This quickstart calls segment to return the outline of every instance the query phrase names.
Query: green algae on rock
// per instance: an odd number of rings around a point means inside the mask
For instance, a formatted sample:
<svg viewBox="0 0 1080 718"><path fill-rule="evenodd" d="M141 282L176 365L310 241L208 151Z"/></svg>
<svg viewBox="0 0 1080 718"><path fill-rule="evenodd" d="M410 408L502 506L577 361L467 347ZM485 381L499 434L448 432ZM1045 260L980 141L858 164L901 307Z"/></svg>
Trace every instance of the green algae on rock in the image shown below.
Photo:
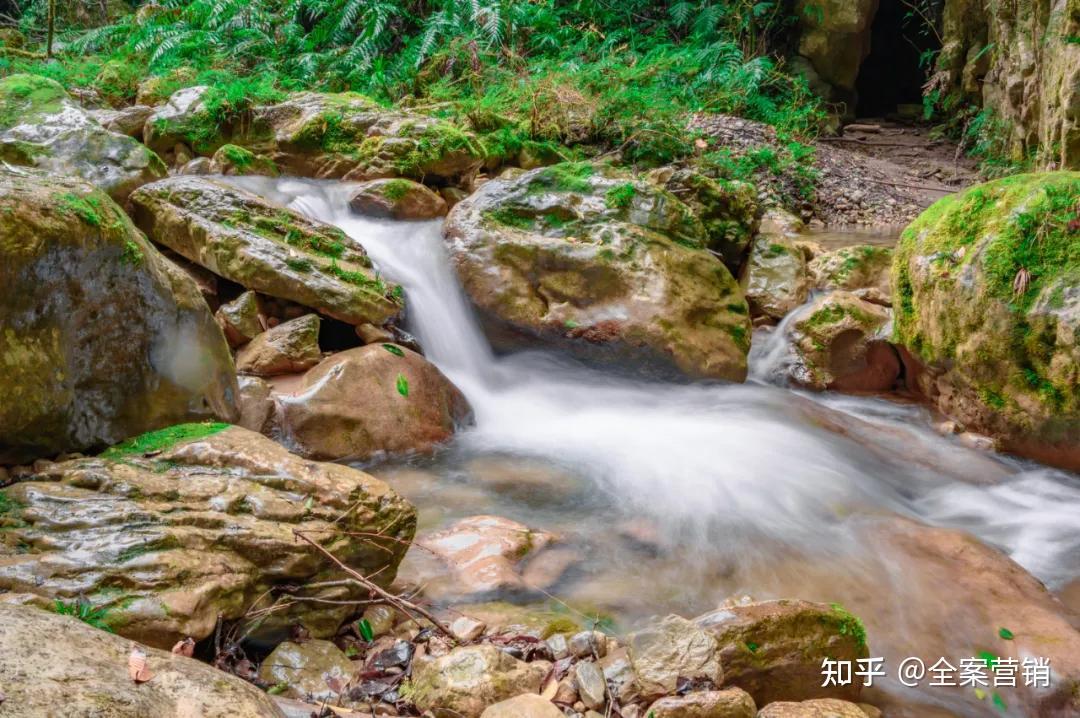
<svg viewBox="0 0 1080 718"><path fill-rule="evenodd" d="M496 344L511 346L522 341L553 344L598 362L642 366L668 374L739 381L745 378L750 326L746 301L724 264L705 249L710 239L704 225L681 200L655 185L601 164L565 163L492 180L454 207L447 220L445 234L451 257L465 290L491 330ZM619 189L628 201L608 202L608 192ZM632 195L623 189L629 183L635 188Z"/></svg>
<svg viewBox="0 0 1080 718"><path fill-rule="evenodd" d="M208 424L181 426L134 439L99 456L55 463L4 491L12 510L0 547L0 585L9 600L29 601L45 606L82 595L104 613L106 623L119 635L164 648L189 635L199 640L211 634L219 618L239 620L254 605L265 607L272 588L340 577L312 548L294 538L293 529L303 532L354 569L389 583L415 529L415 510L382 482L353 468L301 459L267 438L243 428ZM302 591L330 602L301 602L262 621L253 635L266 640L283 639L291 622L302 622L315 637L331 637L352 608L335 602L359 597L359 588L340 586ZM359 537L386 536L384 541Z"/></svg>
<svg viewBox="0 0 1080 718"><path fill-rule="evenodd" d="M292 301L353 325L368 323L381 327L403 311L401 290L378 277L361 245L336 228L317 222L223 181L182 175L141 187L131 198L137 223L153 241L166 246L216 274L262 294Z"/></svg>
<svg viewBox="0 0 1080 718"><path fill-rule="evenodd" d="M0 79L0 159L9 164L36 167L55 175L80 177L108 193L113 199L123 202L136 187L164 176L167 170L159 157L133 138L107 130L67 94L60 84L50 79L35 75L16 74Z"/></svg>
<svg viewBox="0 0 1080 718"><path fill-rule="evenodd" d="M0 407L0 462L24 460L109 445L135 434L179 421L235 418L236 375L227 345L195 283L150 245L116 204L104 192L76 179L51 179L32 169L0 174L0 385L4 398Z"/></svg>
<svg viewBox="0 0 1080 718"><path fill-rule="evenodd" d="M979 185L935 203L904 231L893 262L894 341L906 347L930 368L917 387L949 414L973 428L1000 438L1003 448L1074 469L1080 467L1080 211L1080 172L1020 175Z"/></svg>

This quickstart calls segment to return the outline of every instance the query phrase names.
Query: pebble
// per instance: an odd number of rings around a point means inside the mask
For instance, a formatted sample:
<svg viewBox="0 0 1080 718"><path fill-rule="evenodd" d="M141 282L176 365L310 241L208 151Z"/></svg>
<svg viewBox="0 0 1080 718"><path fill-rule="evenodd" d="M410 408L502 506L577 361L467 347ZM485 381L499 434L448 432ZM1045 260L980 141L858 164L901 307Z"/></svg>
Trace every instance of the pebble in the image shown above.
<svg viewBox="0 0 1080 718"><path fill-rule="evenodd" d="M570 654L569 645L565 635L561 634L555 634L547 639L546 643L554 658L558 660L566 657Z"/></svg>
<svg viewBox="0 0 1080 718"><path fill-rule="evenodd" d="M586 707L594 710L602 708L606 701L606 684L604 676L596 664L590 661L586 661L577 664L575 668L575 681L580 699Z"/></svg>
<svg viewBox="0 0 1080 718"><path fill-rule="evenodd" d="M582 631L572 636L569 640L569 648L570 654L578 658L588 657L594 655L598 658L603 658L607 653L607 638L605 634L597 631Z"/></svg>
<svg viewBox="0 0 1080 718"><path fill-rule="evenodd" d="M464 643L469 643L480 637L487 627L485 623L467 616L460 616L453 621L449 627L450 631L459 642Z"/></svg>

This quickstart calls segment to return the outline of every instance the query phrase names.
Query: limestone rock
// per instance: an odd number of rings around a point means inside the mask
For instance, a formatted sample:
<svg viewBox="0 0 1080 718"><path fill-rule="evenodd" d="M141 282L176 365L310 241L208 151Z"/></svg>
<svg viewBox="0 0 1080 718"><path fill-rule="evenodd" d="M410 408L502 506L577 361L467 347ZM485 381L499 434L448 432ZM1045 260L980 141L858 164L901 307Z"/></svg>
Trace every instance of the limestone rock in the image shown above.
<svg viewBox="0 0 1080 718"><path fill-rule="evenodd" d="M0 464L108 445L138 433L180 421L235 418L236 381L227 346L194 282L150 245L105 193L75 179L48 178L36 171L0 173L0 405Z"/></svg>
<svg viewBox="0 0 1080 718"><path fill-rule="evenodd" d="M471 411L463 395L436 367L414 352L393 343L367 345L332 355L306 373L295 393L278 395L283 436L303 455L323 459L368 459L381 454L430 453L439 444L449 439L457 427L471 420Z"/></svg>
<svg viewBox="0 0 1080 718"><path fill-rule="evenodd" d="M753 698L740 688L731 688L719 691L692 692L682 696L670 696L662 698L650 705L645 714L654 718L755 718L758 714Z"/></svg>
<svg viewBox="0 0 1080 718"><path fill-rule="evenodd" d="M859 245L857 246L845 247L818 255L809 263L809 269L817 288L828 290L847 290L874 289L887 296L891 293L890 276L893 249L871 245Z"/></svg>
<svg viewBox="0 0 1080 718"><path fill-rule="evenodd" d="M267 695L253 685L199 661L152 648L146 649L148 667L154 675L150 681L136 685L127 672L132 642L69 617L31 607L0 603L0 673L3 677L4 712L24 718L53 718L61 709L63 715L120 718L128 716L153 716L157 718L282 718L282 714Z"/></svg>
<svg viewBox="0 0 1080 718"><path fill-rule="evenodd" d="M263 661L259 668L259 678L271 686L284 685L288 688L287 693L295 697L311 700L334 700L339 695L327 680L345 685L352 677L354 672L354 663L333 643L326 640L313 639L298 643L287 641L280 643Z"/></svg>
<svg viewBox="0 0 1080 718"><path fill-rule="evenodd" d="M821 666L825 658L852 661L869 656L865 631L859 620L841 608L795 600L776 600L722 608L698 618L695 622L714 636L720 646L719 657L724 667L724 685L740 687L752 696L757 705L764 705L776 700L798 700L827 697L857 700L861 687L860 681L847 686L822 687Z"/></svg>
<svg viewBox="0 0 1080 718"><path fill-rule="evenodd" d="M235 348L245 344L267 329L265 322L256 292L246 291L230 302L221 305L215 314L215 318L222 329L230 345Z"/></svg>
<svg viewBox="0 0 1080 718"><path fill-rule="evenodd" d="M219 615L226 621L239 618L273 587L335 576L329 564L292 533L300 529L352 568L389 583L415 528L415 510L380 481L356 469L302 460L267 438L241 428L210 424L179 426L142 436L98 456L49 464L30 478L2 490L6 505L15 507L4 516L6 542L0 549L0 588L6 601L30 600L46 606L84 596L112 629L123 636L165 648L188 635L199 640L212 634ZM303 622L315 637L332 636L351 607L300 602L291 610L273 614L255 634L261 640L282 639L291 622ZM325 589L321 597L341 601L360 594L355 588ZM351 536L387 534L385 543Z"/></svg>
<svg viewBox="0 0 1080 718"><path fill-rule="evenodd" d="M447 203L442 197L421 184L408 180L395 178L368 181L359 186L351 197L349 204L353 211L362 215L400 220L422 220L433 219L443 216L447 213Z"/></svg>
<svg viewBox="0 0 1080 718"><path fill-rule="evenodd" d="M319 341L320 318L315 314L308 314L285 322L258 335L238 352L236 359L237 371L263 377L302 372L318 364L322 357Z"/></svg>
<svg viewBox="0 0 1080 718"><path fill-rule="evenodd" d="M564 714L550 701L539 695L531 694L524 694L487 707L481 715L481 718L564 718Z"/></svg>
<svg viewBox="0 0 1080 718"><path fill-rule="evenodd" d="M841 700L827 698L810 700L799 702L779 701L768 704L758 713L758 718L868 718L868 714L861 709L859 705Z"/></svg>
<svg viewBox="0 0 1080 718"><path fill-rule="evenodd" d="M642 693L645 698L655 698L674 693L680 678L705 680L718 687L723 684L724 676L717 640L709 633L686 619L674 615L670 615L655 624L633 634L628 639L629 658Z"/></svg>
<svg viewBox="0 0 1080 718"><path fill-rule="evenodd" d="M133 138L106 129L84 109L70 98L58 82L36 75L16 74L0 79L0 159L9 164L36 167L55 177L78 177L96 186L117 201L123 202L136 187L164 176L166 169L160 158Z"/></svg>
<svg viewBox="0 0 1080 718"><path fill-rule="evenodd" d="M747 261L740 276L740 284L753 316L766 316L775 320L779 320L807 301L810 288L806 263L802 253L789 238L781 234L762 233L755 238Z"/></svg>
<svg viewBox="0 0 1080 718"><path fill-rule="evenodd" d="M222 277L263 294L295 302L350 324L370 323L381 326L401 312L403 305L399 289L378 278L361 246L338 229L311 220L220 180L181 175L146 186L132 196L135 220L148 237Z"/></svg>
<svg viewBox="0 0 1080 718"><path fill-rule="evenodd" d="M565 163L522 173L516 178L491 180L449 212L445 233L452 260L463 285L498 347L515 347L523 342L559 346L595 362L637 366L669 374L740 381L745 378L750 326L745 300L726 267L705 249L710 238L703 224L677 197L649 183L604 167L581 163Z"/></svg>
<svg viewBox="0 0 1080 718"><path fill-rule="evenodd" d="M436 659L422 658L414 660L412 676L404 692L421 711L430 710L436 718L479 718L489 706L525 693L538 693L543 679L551 665L542 661L525 663L489 644L456 648L447 655Z"/></svg>
<svg viewBox="0 0 1080 718"><path fill-rule="evenodd" d="M887 309L859 299L848 292L837 291L823 296L806 308L790 328L796 360L790 369L791 378L800 385L817 389L831 389L841 391L878 391L893 388L900 373L900 359L881 334L891 318Z"/></svg>
<svg viewBox="0 0 1080 718"><path fill-rule="evenodd" d="M909 376L917 377L914 387L936 403L943 412L975 431L993 436L1006 449L1071 469L1080 469L1080 242L1077 238L1076 196L1080 196L1080 171L1015 176L980 185L938 201L903 232L893 263L893 303L896 313L893 341L907 348L926 368L912 367Z"/></svg>

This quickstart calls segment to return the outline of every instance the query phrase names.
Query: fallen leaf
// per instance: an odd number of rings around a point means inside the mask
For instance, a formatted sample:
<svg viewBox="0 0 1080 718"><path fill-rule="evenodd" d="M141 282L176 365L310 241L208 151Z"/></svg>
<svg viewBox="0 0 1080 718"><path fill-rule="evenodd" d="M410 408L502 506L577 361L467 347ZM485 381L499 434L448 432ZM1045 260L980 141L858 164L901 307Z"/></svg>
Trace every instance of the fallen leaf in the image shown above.
<svg viewBox="0 0 1080 718"><path fill-rule="evenodd" d="M999 635L1001 639L1008 640L1013 640L1014 634L1007 628L1003 627L999 629Z"/></svg>
<svg viewBox="0 0 1080 718"><path fill-rule="evenodd" d="M135 643L132 643L131 650L128 661L129 677L136 683L143 683L150 680L153 676L147 664L147 655L145 651Z"/></svg>
<svg viewBox="0 0 1080 718"><path fill-rule="evenodd" d="M187 657L193 657L195 645L194 638L188 637L178 642L172 647L171 652L174 654Z"/></svg>
<svg viewBox="0 0 1080 718"><path fill-rule="evenodd" d="M404 375L399 373L397 376L396 387L399 394L404 397L409 397L409 383L407 379Z"/></svg>

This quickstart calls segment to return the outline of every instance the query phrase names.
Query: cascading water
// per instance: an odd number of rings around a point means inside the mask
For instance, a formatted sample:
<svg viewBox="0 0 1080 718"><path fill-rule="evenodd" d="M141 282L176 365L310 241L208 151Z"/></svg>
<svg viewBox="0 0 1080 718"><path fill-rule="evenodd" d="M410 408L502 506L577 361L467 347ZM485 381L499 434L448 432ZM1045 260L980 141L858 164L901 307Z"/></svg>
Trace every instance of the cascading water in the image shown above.
<svg viewBox="0 0 1080 718"><path fill-rule="evenodd" d="M443 247L440 222L404 223L370 221L348 212L348 184L244 178L241 186L343 229L365 247L382 273L405 287L409 324L428 356L467 396L477 416L475 426L462 431L438 458L412 464L438 477L406 491L433 523L475 513L497 513L561 534L585 555L581 579L559 594L567 602L599 607L630 623L643 614L706 611L727 597L750 592L755 598L796 597L844 604L867 619L873 651L893 663L911 654L977 655L978 630L935 622L941 607L919 579L919 565L893 549L874 528L903 518L966 530L1006 552L1054 589L1080 577L1080 480L1074 475L970 450L932 430L926 410L873 398L805 394L767 383L786 352L781 328L752 354L751 384L743 385L676 385L612 377L551 354L531 352L495 357L459 287ZM513 471L543 467L549 482L508 493L476 478L491 461L506 461ZM628 547L627 532L639 536L645 527L651 551ZM962 700L927 693L919 699L947 703L965 715ZM899 694L903 689L889 678L884 690Z"/></svg>

